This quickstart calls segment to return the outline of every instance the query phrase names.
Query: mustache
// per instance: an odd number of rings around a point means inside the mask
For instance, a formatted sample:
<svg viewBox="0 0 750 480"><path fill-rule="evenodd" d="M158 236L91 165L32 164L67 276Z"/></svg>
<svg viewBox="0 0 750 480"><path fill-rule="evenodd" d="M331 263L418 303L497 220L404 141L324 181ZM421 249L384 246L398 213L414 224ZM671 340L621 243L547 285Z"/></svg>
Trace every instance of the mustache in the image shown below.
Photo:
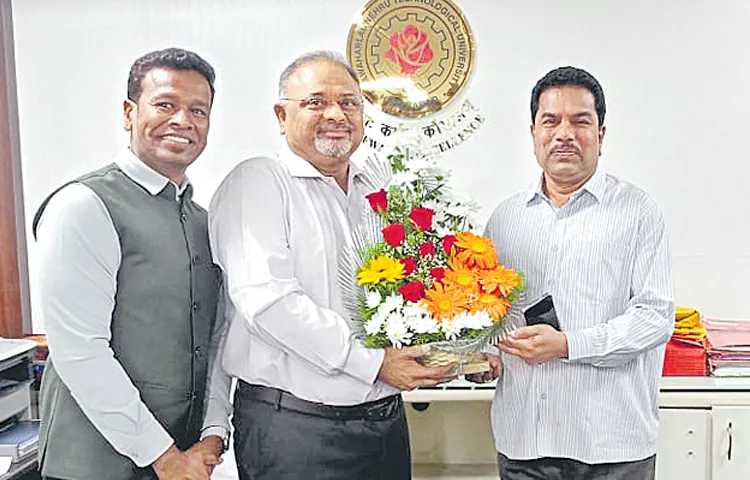
<svg viewBox="0 0 750 480"><path fill-rule="evenodd" d="M319 133L333 131L345 131L349 133L353 132L353 125L350 123L345 121L343 122L330 122L323 124L319 124L316 128L316 133Z"/></svg>
<svg viewBox="0 0 750 480"><path fill-rule="evenodd" d="M550 151L550 153L567 152L574 152L579 154L581 153L579 148L574 145L570 144L564 144L560 145L557 145L553 147Z"/></svg>

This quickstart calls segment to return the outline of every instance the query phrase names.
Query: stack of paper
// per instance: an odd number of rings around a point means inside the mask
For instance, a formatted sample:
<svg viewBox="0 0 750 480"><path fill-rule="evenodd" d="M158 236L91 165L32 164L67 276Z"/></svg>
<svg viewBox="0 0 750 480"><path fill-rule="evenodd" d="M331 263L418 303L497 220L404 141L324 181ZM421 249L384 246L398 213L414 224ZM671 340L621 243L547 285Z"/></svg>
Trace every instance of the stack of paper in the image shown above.
<svg viewBox="0 0 750 480"><path fill-rule="evenodd" d="M710 345L708 352L709 367L713 376L750 376L750 321L717 319L704 318L703 322L707 329L707 334Z"/></svg>
<svg viewBox="0 0 750 480"><path fill-rule="evenodd" d="M706 330L702 323L700 314L696 309L677 307L675 313L675 325L673 334L666 347L663 371L663 376L705 376L707 371L706 350Z"/></svg>

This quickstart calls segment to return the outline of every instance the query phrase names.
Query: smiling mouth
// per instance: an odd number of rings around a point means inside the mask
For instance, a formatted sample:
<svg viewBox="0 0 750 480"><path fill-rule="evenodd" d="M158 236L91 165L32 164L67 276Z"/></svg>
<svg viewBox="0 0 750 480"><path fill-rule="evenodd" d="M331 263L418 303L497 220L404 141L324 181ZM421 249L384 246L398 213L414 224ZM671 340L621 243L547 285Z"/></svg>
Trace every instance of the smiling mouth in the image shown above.
<svg viewBox="0 0 750 480"><path fill-rule="evenodd" d="M172 142L185 145L194 143L189 139L184 137L183 137L175 135L165 135L161 137L161 138L170 142Z"/></svg>

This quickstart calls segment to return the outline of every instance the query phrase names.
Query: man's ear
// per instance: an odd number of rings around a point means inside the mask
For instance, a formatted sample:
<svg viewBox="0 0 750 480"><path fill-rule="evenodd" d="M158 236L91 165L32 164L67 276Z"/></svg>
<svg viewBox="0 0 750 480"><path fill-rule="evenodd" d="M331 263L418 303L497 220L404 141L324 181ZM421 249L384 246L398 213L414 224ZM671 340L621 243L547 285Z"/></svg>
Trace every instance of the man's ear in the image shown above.
<svg viewBox="0 0 750 480"><path fill-rule="evenodd" d="M133 118L135 114L135 110L136 106L135 103L128 99L123 101L123 107L124 119L123 128L127 131L131 131L133 124Z"/></svg>
<svg viewBox="0 0 750 480"><path fill-rule="evenodd" d="M274 104L274 112L277 118L279 125L280 130L280 134L285 135L285 130L286 112L284 106L280 104Z"/></svg>

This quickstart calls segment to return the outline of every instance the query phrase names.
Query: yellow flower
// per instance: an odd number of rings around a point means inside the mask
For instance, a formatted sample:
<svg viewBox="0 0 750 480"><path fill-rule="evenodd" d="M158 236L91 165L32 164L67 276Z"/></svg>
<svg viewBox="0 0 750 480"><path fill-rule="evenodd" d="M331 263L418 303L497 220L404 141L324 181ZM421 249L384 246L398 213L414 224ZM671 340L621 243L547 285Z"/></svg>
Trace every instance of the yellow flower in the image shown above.
<svg viewBox="0 0 750 480"><path fill-rule="evenodd" d="M494 269L498 263L498 257L491 240L487 238L477 236L469 232L463 232L456 235L457 239L455 244L457 251L456 258L469 268L477 267L483 269Z"/></svg>
<svg viewBox="0 0 750 480"><path fill-rule="evenodd" d="M466 311L468 307L468 299L462 291L454 287L446 287L437 281L433 287L426 292L426 298L421 301L423 305L432 315L438 322L447 319L451 319L457 314Z"/></svg>
<svg viewBox="0 0 750 480"><path fill-rule="evenodd" d="M371 284L378 284L382 282L392 282L403 278L404 266L400 261L382 255L371 260L357 273L358 285Z"/></svg>
<svg viewBox="0 0 750 480"><path fill-rule="evenodd" d="M480 282L483 288L483 291L489 294L501 295L507 297L515 289L521 285L521 276L514 270L499 266L492 270L481 271L479 274Z"/></svg>
<svg viewBox="0 0 750 480"><path fill-rule="evenodd" d="M478 311L485 311L496 321L504 317L510 307L510 303L507 299L486 293L480 295L477 300L474 301L471 306L471 312L474 313Z"/></svg>

